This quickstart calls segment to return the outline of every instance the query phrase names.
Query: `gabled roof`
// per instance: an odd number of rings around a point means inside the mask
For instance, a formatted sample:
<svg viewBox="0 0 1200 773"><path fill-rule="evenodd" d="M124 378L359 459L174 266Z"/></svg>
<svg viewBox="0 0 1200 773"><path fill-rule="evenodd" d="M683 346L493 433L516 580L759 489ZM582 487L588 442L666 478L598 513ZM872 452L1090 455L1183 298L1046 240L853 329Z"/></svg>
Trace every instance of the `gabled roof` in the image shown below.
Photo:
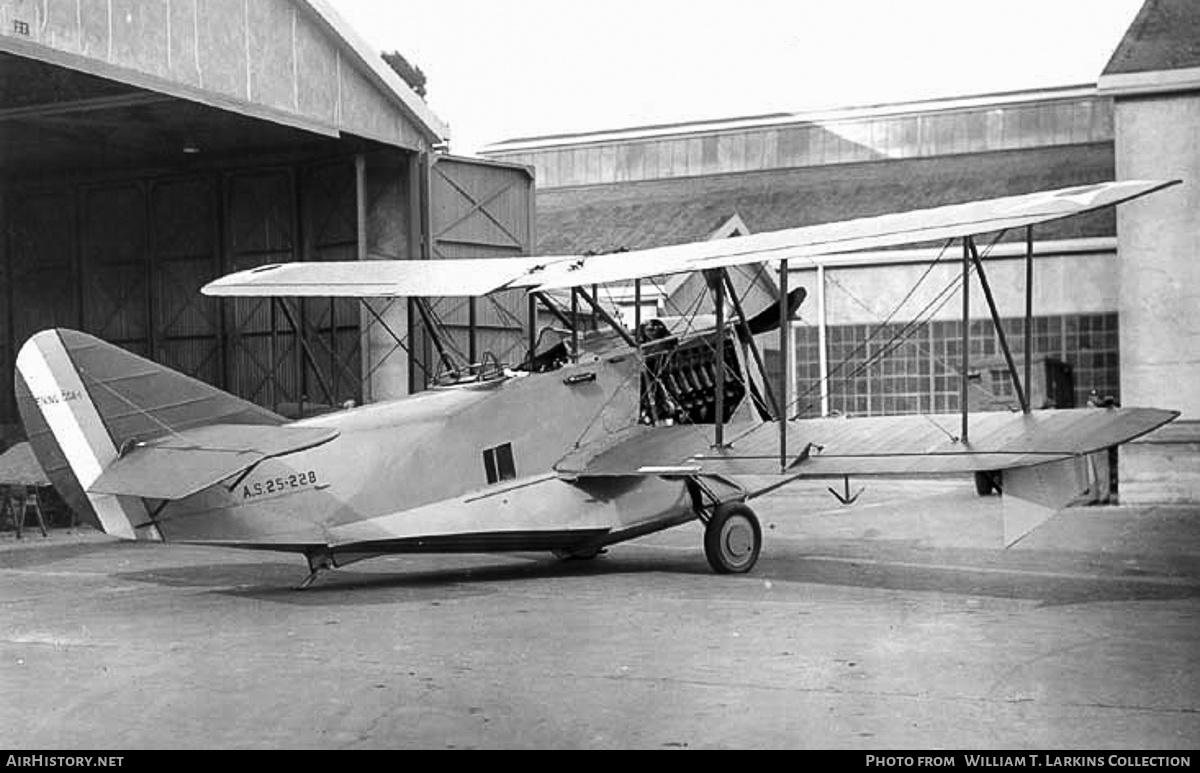
<svg viewBox="0 0 1200 773"><path fill-rule="evenodd" d="M449 137L449 127L432 111L421 97L399 77L395 71L382 60L382 55L339 15L328 0L298 0L313 10L348 48L378 87L418 124L435 143Z"/></svg>
<svg viewBox="0 0 1200 773"><path fill-rule="evenodd" d="M1105 76L1200 67L1200 4L1193 0L1146 0L1103 72Z"/></svg>
<svg viewBox="0 0 1200 773"><path fill-rule="evenodd" d="M1095 88L1092 83L961 96L896 102L872 105L815 109L792 113L779 113L618 128L573 133L514 138L494 143L483 149L482 156L504 157L514 154L536 152L557 148L574 148L611 143L626 143L640 140L667 139L803 125L827 125L963 111L1017 107L1031 105L1044 105L1054 102L1095 98Z"/></svg>
<svg viewBox="0 0 1200 773"><path fill-rule="evenodd" d="M7 62L25 60L126 87L120 93L139 92L138 98L168 97L334 139L344 133L420 151L447 138L448 128L333 9L329 0L257 0L245 3L124 3L120 12L65 2L8 4L0 16L0 56ZM54 93L43 93L30 107L59 102ZM53 89L53 83L39 83L41 89Z"/></svg>
<svg viewBox="0 0 1200 773"><path fill-rule="evenodd" d="M566 254L634 249L708 239L735 211L753 233L1110 180L1116 176L1113 143L1101 143L874 162L545 190L538 193L539 254ZM1039 226L1038 239L1067 239L1115 235L1115 217L1111 210Z"/></svg>

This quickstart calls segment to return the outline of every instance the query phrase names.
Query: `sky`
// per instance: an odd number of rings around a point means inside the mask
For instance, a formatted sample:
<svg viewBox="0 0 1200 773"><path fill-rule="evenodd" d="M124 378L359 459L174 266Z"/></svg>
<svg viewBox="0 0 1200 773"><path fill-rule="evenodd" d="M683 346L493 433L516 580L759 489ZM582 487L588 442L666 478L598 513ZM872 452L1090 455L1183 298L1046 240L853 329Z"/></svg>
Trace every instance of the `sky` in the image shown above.
<svg viewBox="0 0 1200 773"><path fill-rule="evenodd" d="M1045 87L1095 83L1144 0L421 0L328 0L346 20L377 50L398 50L427 75L429 107L451 127L451 153L473 155L491 143L517 138L682 122L847 107Z"/></svg>

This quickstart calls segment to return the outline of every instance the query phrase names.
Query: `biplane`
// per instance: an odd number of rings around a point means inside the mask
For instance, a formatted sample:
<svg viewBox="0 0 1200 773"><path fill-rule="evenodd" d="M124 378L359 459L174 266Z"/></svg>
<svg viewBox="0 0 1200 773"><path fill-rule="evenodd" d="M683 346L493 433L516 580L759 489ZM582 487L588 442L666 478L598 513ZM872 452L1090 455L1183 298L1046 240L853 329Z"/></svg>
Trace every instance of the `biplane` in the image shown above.
<svg viewBox="0 0 1200 773"><path fill-rule="evenodd" d="M969 319L967 284L972 268L984 287L997 328L999 319L975 241L981 235L1026 228L1031 266L1033 226L1154 194L1178 181L1119 181L703 242L605 255L273 265L216 278L202 292L219 298L392 298L475 297L517 289L529 294L530 342L522 363L465 368L418 394L294 421L80 332L58 329L35 334L18 353L16 383L19 407L32 448L61 495L77 512L116 537L299 553L309 562L305 588L323 571L387 553L545 551L564 558L591 558L612 545L698 519L704 523L704 553L714 572L749 573L759 557L763 536L752 501L797 479L985 474L1006 499L1034 508L1014 511L1012 540L1092 486L1089 457L1143 435L1177 418L1172 410L1129 407L1033 411L1006 338L1000 337L1022 410L970 415L966 398L969 346L962 346L962 415L796 419L768 379L755 338L779 331L785 360L789 357L786 334L805 292L788 288L789 263L819 256L918 243L962 244L964 320ZM638 316L630 329L595 299L595 286L686 273L701 273L714 302L712 324L697 331ZM577 292L608 327L589 336L573 329L553 348L538 352L532 313L550 292ZM778 303L750 317L731 294L730 267L764 263L779 272Z"/></svg>

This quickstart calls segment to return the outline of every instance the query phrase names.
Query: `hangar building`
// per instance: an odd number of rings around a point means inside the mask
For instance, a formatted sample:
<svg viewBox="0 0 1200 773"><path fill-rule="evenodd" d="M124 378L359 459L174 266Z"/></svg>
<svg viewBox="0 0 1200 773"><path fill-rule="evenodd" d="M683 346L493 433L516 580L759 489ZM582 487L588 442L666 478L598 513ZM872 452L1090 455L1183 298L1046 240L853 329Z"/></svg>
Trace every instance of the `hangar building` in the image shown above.
<svg viewBox="0 0 1200 773"><path fill-rule="evenodd" d="M1200 8L1186 0L1148 0L1098 84L871 107L622 129L588 134L515 139L486 148L485 157L535 167L538 184L538 250L544 254L606 252L736 235L1122 178L1179 178L1186 184L1123 208L1119 217L1110 211L1043 225L1035 231L1033 357L1038 366L1033 391L1038 405L1078 406L1104 399L1180 409L1183 420L1121 453L1121 501L1195 501L1200 498L1200 356L1200 273L1196 260L1200 221ZM959 267L938 245L813 260L793 267L790 283L811 293L795 331L796 371L790 375L794 412L804 415L951 412L959 410ZM1024 234L1011 234L985 249L988 275L1017 360L1024 356ZM972 293L971 360L982 364L970 399L994 408L1011 401L1011 384L1000 361L997 336L976 281ZM660 302L667 314L680 305L667 286Z"/></svg>
<svg viewBox="0 0 1200 773"><path fill-rule="evenodd" d="M0 375L0 445L19 434L10 386L14 355L28 334L53 325L80 328L285 413L398 395L422 386L438 366L408 304L219 302L199 296L198 287L228 271L293 260L437 258L615 250L765 230L1121 177L1180 177L1186 184L1121 210L1049 225L1037 231L1033 352L1050 383L1070 385L1066 402L1081 404L1093 396L1180 408L1184 420L1122 454L1122 499L1197 499L1200 483L1200 321L1196 264L1200 105L1200 10L1185 0L1148 0L1097 84L928 102L514 140L492 147L485 162L442 154L448 130L323 0L0 1ZM811 296L796 330L792 397L799 412L867 414L956 410L957 326L950 265L939 265L936 247L857 255L792 267ZM505 357L522 346L520 299L498 302L445 301L431 310L457 330L454 343L472 363L483 350ZM1020 239L984 246L1002 314L1018 350L1022 339ZM971 320L972 360L986 362L997 350L990 320ZM1005 398L1002 371L982 370L977 384L987 399ZM399 347L384 326L414 338L412 350ZM676 304L685 288L667 286L663 298ZM540 189L535 219L533 169Z"/></svg>
<svg viewBox="0 0 1200 773"><path fill-rule="evenodd" d="M444 155L447 128L323 0L207 0L78 2L74 0L0 0L0 380L0 449L20 433L12 392L14 355L32 332L58 326L83 330L288 415L404 393L420 385L434 365L420 334L411 360L384 327L401 337L410 332L406 303L381 304L367 310L350 301L217 301L199 295L201 285L235 270L288 261L500 256L527 253L531 245L533 184L529 169ZM501 349L522 343L519 325L505 309L487 305L470 315L477 335L466 335L468 311L460 301L431 310L458 330L461 348Z"/></svg>

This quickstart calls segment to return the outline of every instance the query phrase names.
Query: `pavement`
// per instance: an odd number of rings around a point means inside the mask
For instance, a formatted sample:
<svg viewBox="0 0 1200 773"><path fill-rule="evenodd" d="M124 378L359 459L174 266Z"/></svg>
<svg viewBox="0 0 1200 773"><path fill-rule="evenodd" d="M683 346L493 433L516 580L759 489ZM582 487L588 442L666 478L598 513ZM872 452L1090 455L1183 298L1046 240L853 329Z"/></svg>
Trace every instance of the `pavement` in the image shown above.
<svg viewBox="0 0 1200 773"><path fill-rule="evenodd" d="M976 497L970 481L908 482L870 482L857 506L844 508L818 484L803 483L754 502L766 535L762 559L750 576L715 576L706 565L698 522L618 546L596 561L563 563L543 554L385 557L324 575L307 592L293 589L307 574L300 558L208 548L120 543L86 528L0 537L0 747L12 749L550 748L557 749L1194 749L1200 740L1200 506L1092 507L1065 510L1009 550L1001 547L1001 499Z"/></svg>

